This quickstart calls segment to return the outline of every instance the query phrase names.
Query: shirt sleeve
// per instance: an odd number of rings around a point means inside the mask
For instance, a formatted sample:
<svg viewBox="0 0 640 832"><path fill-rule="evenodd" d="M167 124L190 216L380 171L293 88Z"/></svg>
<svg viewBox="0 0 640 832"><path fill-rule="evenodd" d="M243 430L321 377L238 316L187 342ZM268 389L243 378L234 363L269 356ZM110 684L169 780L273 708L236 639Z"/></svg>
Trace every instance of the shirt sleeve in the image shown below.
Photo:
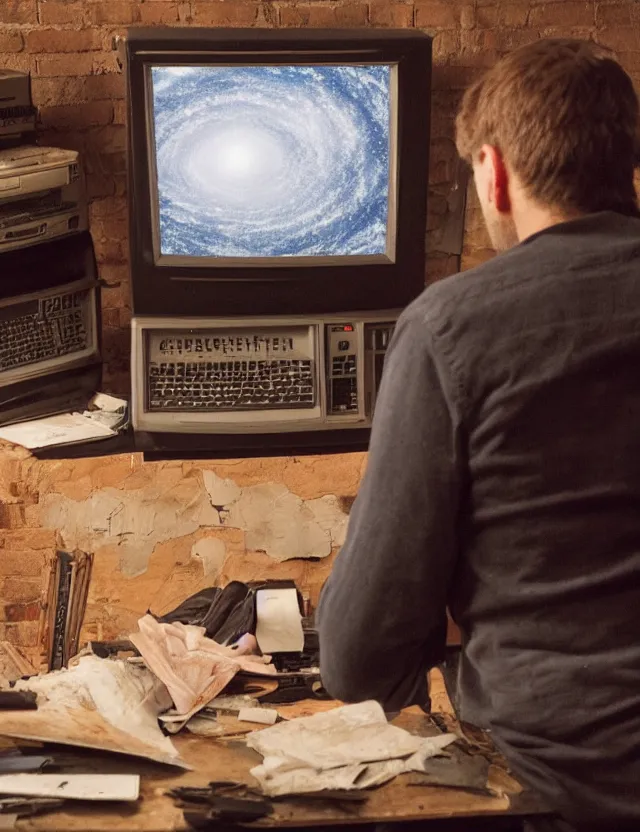
<svg viewBox="0 0 640 832"><path fill-rule="evenodd" d="M318 611L321 671L324 685L333 696L347 702L377 699L388 711L427 701L426 671L442 660L446 641L446 611L448 591L457 557L457 520L461 494L460 428L450 396L445 395L446 377L434 354L434 345L420 314L410 310L401 317L388 352L374 418L366 472L350 516L347 537L321 595Z"/></svg>

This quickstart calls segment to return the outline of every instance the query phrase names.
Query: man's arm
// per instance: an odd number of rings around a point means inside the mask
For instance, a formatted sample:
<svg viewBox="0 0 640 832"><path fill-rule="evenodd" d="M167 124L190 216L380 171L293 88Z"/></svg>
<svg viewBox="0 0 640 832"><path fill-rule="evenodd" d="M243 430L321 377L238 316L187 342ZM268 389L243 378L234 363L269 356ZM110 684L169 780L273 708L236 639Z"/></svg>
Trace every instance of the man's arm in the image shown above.
<svg viewBox="0 0 640 832"><path fill-rule="evenodd" d="M446 637L446 602L458 548L456 532L461 489L457 415L443 388L444 376L436 358L427 328L414 308L401 317L387 356L372 432L367 469L350 517L347 537L322 593L318 613L322 681L332 695L344 701L379 700L388 711L426 701L426 670L442 659Z"/></svg>

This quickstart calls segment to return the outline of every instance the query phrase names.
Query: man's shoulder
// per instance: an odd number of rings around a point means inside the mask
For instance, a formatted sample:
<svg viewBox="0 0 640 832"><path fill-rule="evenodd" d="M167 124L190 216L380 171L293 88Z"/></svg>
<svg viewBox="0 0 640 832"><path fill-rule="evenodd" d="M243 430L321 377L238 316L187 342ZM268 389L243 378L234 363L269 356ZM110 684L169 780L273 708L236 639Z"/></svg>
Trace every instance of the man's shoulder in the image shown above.
<svg viewBox="0 0 640 832"><path fill-rule="evenodd" d="M518 246L477 266L442 279L428 286L407 308L404 314L406 318L420 321L436 332L449 321L453 315L460 317L477 309L479 298L483 299L483 307L489 301L492 295L505 287L505 281L521 278L528 270L528 264L534 267L533 257Z"/></svg>

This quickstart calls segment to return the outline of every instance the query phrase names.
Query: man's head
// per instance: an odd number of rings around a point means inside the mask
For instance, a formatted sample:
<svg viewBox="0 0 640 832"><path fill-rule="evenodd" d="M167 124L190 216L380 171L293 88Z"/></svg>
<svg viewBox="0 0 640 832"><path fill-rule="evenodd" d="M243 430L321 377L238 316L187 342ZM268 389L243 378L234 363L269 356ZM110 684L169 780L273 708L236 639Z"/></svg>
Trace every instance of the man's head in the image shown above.
<svg viewBox="0 0 640 832"><path fill-rule="evenodd" d="M494 246L503 251L536 231L567 219L605 209L630 214L638 210L633 180L634 168L640 161L639 102L631 81L620 65L588 41L560 40L541 40L511 52L466 91L457 120L457 145L461 156L471 162L481 205Z"/></svg>

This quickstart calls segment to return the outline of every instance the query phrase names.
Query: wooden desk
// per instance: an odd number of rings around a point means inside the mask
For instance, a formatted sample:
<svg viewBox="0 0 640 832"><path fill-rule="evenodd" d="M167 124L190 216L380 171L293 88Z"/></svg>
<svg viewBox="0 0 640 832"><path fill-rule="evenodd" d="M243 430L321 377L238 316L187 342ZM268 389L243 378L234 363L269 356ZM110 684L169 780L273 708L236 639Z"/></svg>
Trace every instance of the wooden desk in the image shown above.
<svg viewBox="0 0 640 832"><path fill-rule="evenodd" d="M81 770L107 773L126 772L142 774L141 801L133 806L67 804L64 811L22 820L17 825L18 830L68 830L75 832L178 832L187 829L181 809L163 792L178 786L205 786L212 780L231 780L256 785L249 770L261 761L261 757L238 740L207 739L184 733L173 738L182 757L194 768L192 772L180 772L143 761L87 752ZM524 815L541 813L542 807L522 794L519 785L499 767L492 769L491 782L503 785L510 793L500 797L484 796L456 789L409 785L410 776L404 775L377 789L368 791L366 802L349 805L317 800L307 801L291 798L274 802L274 814L250 826L258 828L388 822L498 815ZM304 716L334 707L338 703L313 701L278 707L283 716ZM418 734L431 724L429 719L416 708L401 713L394 723ZM450 720L449 705L440 679L435 679L432 691L434 710L439 710Z"/></svg>

